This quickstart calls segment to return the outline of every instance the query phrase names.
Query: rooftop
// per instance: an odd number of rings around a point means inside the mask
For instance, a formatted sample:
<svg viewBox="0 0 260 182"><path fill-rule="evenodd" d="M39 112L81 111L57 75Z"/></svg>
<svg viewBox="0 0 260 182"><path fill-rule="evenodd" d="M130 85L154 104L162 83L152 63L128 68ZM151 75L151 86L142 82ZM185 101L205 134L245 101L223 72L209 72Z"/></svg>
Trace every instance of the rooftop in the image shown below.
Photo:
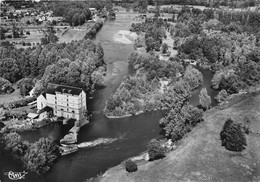
<svg viewBox="0 0 260 182"><path fill-rule="evenodd" d="M84 90L81 88L75 87L62 85L52 84L48 84L52 87L48 89L46 93L53 94L55 94L55 92L65 93L67 94L78 95Z"/></svg>

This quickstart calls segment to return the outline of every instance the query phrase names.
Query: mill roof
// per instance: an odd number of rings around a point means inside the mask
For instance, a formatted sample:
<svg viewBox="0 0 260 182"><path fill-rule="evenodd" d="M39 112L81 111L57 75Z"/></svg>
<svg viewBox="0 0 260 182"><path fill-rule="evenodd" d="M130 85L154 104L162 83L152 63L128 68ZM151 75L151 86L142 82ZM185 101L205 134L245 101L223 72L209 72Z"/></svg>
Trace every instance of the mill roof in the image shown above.
<svg viewBox="0 0 260 182"><path fill-rule="evenodd" d="M52 88L48 89L46 93L52 94L56 94L54 93L57 92L69 94L76 95L80 95L80 93L84 90L81 88L75 87L62 85L52 84L51 83Z"/></svg>

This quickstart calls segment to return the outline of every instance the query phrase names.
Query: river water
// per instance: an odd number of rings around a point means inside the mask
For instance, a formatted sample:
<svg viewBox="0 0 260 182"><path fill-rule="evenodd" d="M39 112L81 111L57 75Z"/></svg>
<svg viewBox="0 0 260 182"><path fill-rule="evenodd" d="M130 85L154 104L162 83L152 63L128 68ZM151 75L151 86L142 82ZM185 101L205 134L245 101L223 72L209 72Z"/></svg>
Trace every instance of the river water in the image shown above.
<svg viewBox="0 0 260 182"><path fill-rule="evenodd" d="M108 119L102 113L105 104L105 100L115 91L125 76L132 73L126 61L128 56L133 50L133 44L126 44L114 41L114 35L121 30L128 30L133 20L134 14L119 13L116 20L112 21L107 21L96 37L95 42L101 42L104 49L105 56L105 60L108 66L108 78L105 83L105 87L97 91L92 95L93 99L88 99L88 109L92 115L90 123L81 128L78 138L78 142L82 144L78 152L62 157L54 164L49 172L43 176L37 176L32 173L28 173L22 181L35 182L81 182L87 179L105 171L111 167L119 164L126 159L138 155L147 149L148 142L153 138L160 138L160 130L158 122L162 118L164 113L161 111L156 111L147 113L132 117L120 119ZM39 129L35 131L25 132L21 133L22 139L32 142L36 141L41 137L50 137L57 141L63 137L69 129L70 126L63 126L60 124L56 123ZM0 180L5 181L11 181L2 173L8 171L23 171L21 164L6 154L0 154ZM212 72L203 71L204 79L203 87L206 87L211 95L215 95L209 86L212 76ZM191 99L191 104L198 105L198 94L201 88L193 92L194 93ZM84 147L90 141L97 141L96 145L89 147ZM112 74L115 69L117 74Z"/></svg>

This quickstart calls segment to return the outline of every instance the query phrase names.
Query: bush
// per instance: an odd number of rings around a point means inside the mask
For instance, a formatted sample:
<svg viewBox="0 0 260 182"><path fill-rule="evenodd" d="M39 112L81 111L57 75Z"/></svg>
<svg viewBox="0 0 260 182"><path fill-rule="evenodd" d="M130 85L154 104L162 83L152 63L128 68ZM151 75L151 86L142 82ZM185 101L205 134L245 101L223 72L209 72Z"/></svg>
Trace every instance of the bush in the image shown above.
<svg viewBox="0 0 260 182"><path fill-rule="evenodd" d="M163 147L158 140L154 139L152 140L151 141L148 146L148 150L149 158L150 161L158 159L165 157L165 151Z"/></svg>
<svg viewBox="0 0 260 182"><path fill-rule="evenodd" d="M227 150L239 152L244 150L246 145L247 145L246 141L245 134L241 125L242 124L236 123L231 119L228 119L225 123L223 127L223 129L220 134L220 137L222 141L222 146L224 146Z"/></svg>
<svg viewBox="0 0 260 182"><path fill-rule="evenodd" d="M138 168L136 164L131 160L127 160L129 161L126 161L125 166L127 172L134 172L138 170Z"/></svg>
<svg viewBox="0 0 260 182"><path fill-rule="evenodd" d="M216 100L220 103L224 101L225 101L225 100L228 96L228 92L227 94L226 90L221 90L216 97Z"/></svg>
<svg viewBox="0 0 260 182"><path fill-rule="evenodd" d="M0 78L0 94L6 94L7 93L8 94L13 92L14 90L11 83L7 80L1 77Z"/></svg>
<svg viewBox="0 0 260 182"><path fill-rule="evenodd" d="M165 43L163 43L162 46L162 53L165 53L163 54L167 53L168 49L168 45Z"/></svg>
<svg viewBox="0 0 260 182"><path fill-rule="evenodd" d="M205 109L209 109L209 108L211 104L211 97L208 95L207 90L208 89L204 88L200 91L199 98L199 102L201 106Z"/></svg>

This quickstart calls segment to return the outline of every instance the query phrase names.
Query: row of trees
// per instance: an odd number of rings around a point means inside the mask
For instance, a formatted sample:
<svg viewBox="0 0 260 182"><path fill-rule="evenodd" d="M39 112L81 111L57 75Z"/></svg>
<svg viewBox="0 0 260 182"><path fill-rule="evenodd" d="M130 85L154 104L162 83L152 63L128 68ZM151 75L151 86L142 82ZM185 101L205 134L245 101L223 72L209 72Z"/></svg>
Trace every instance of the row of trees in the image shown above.
<svg viewBox="0 0 260 182"><path fill-rule="evenodd" d="M256 34L260 31L256 28L260 26L260 12L258 11L238 11L215 9L204 9L203 11L199 9L195 8L183 7L180 12L173 11L170 13L177 13L178 15L178 22L197 21L203 21L205 22L211 20L217 20L222 24L219 24L220 29L221 27L225 28L225 26L229 26L231 24L235 24L240 30L240 31L253 33Z"/></svg>
<svg viewBox="0 0 260 182"><path fill-rule="evenodd" d="M242 8L251 6L255 6L257 4L257 0L243 1L244 0L229 1L213 0L209 1L201 0L159 0L160 4L167 5L177 4L178 5L193 5L211 7L228 6L232 8ZM154 5L154 1L152 1L148 0L149 5Z"/></svg>
<svg viewBox="0 0 260 182"><path fill-rule="evenodd" d="M88 31L84 38L87 39L92 39L96 36L97 32L101 29L103 25L103 21L102 20L98 20L98 22L97 20L93 26L92 26L91 30Z"/></svg>
<svg viewBox="0 0 260 182"><path fill-rule="evenodd" d="M59 154L58 147L51 139L47 138L40 138L38 142L33 143L29 143L26 141L22 141L20 135L15 132L10 132L12 133L6 133L2 136L1 141L1 146L5 148L4 149L8 151L14 156L18 159L21 160L25 168L30 171L39 174L43 174L47 172L50 168L50 166L54 163L57 158Z"/></svg>

